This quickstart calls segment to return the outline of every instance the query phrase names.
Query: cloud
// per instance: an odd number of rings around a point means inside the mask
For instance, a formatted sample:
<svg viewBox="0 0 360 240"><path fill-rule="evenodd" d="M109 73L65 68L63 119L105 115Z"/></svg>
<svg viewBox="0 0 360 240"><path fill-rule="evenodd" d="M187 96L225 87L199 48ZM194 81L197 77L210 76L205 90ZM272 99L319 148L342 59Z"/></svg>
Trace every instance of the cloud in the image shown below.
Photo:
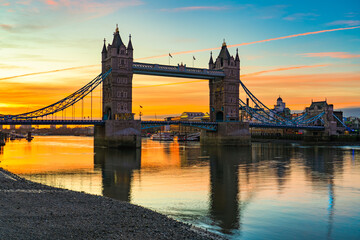
<svg viewBox="0 0 360 240"><path fill-rule="evenodd" d="M260 75L268 73L283 71L299 69L310 68L326 67L331 65L329 64L323 64L321 65L311 65L295 66L279 68L267 70L257 72L246 74L241 75L241 77L248 77L253 76Z"/></svg>
<svg viewBox="0 0 360 240"><path fill-rule="evenodd" d="M338 58L342 59L355 58L360 58L360 54L352 54L345 52L323 52L319 53L309 53L297 54L306 57L323 57Z"/></svg>
<svg viewBox="0 0 360 240"><path fill-rule="evenodd" d="M341 25L354 26L360 25L360 20L337 20L339 21L334 21L327 24L329 26Z"/></svg>
<svg viewBox="0 0 360 240"><path fill-rule="evenodd" d="M0 78L0 82L2 80L9 80L17 78L30 76L44 74L53 73L63 71L73 70L92 67L97 67L100 65L89 65L85 66L75 67L70 68L60 69L47 71L41 72L31 73L19 75L13 76L8 77Z"/></svg>
<svg viewBox="0 0 360 240"><path fill-rule="evenodd" d="M14 65L5 64L1 64L0 62L0 69L8 69L6 70L13 69L23 69L27 67Z"/></svg>
<svg viewBox="0 0 360 240"><path fill-rule="evenodd" d="M273 6L268 6L257 9L255 9L255 13L256 11L259 16L260 19L266 19L264 20L271 19L279 18L285 13L284 9L288 7L285 5L271 5Z"/></svg>
<svg viewBox="0 0 360 240"><path fill-rule="evenodd" d="M26 32L30 31L39 30L47 28L49 28L49 26L37 24L11 24L13 25L7 24L0 24L0 28L2 28L10 32Z"/></svg>
<svg viewBox="0 0 360 240"><path fill-rule="evenodd" d="M169 9L161 9L161 11L175 12L192 11L209 11L207 10L213 11L217 11L224 10L228 9L228 7L222 6L190 6L188 7L175 8Z"/></svg>
<svg viewBox="0 0 360 240"><path fill-rule="evenodd" d="M94 18L104 16L114 12L121 8L125 8L126 7L142 5L144 3L140 0L116 1L115 0L109 1L83 0L71 1L69 0L43 0L44 4L50 8L50 9L55 11L60 10L64 10L72 14L92 14L90 18Z"/></svg>
<svg viewBox="0 0 360 240"><path fill-rule="evenodd" d="M3 30L11 31L13 28L13 26L8 24L0 24L0 28L5 29Z"/></svg>
<svg viewBox="0 0 360 240"><path fill-rule="evenodd" d="M0 4L2 6L10 6L10 3L9 2L5 2L5 3Z"/></svg>
<svg viewBox="0 0 360 240"><path fill-rule="evenodd" d="M59 4L59 3L52 0L45 0L45 3L48 5L54 6L58 6Z"/></svg>
<svg viewBox="0 0 360 240"><path fill-rule="evenodd" d="M356 17L360 14L356 12L348 12L350 13L346 13L345 16L349 18L351 18Z"/></svg>
<svg viewBox="0 0 360 240"><path fill-rule="evenodd" d="M315 20L316 17L320 15L318 15L313 13L294 13L296 14L292 14L283 18L284 20L291 21L307 19L311 20Z"/></svg>
<svg viewBox="0 0 360 240"><path fill-rule="evenodd" d="M290 38L293 38L303 36L311 35L329 32L340 31L354 29L360 28L360 26L356 26L354 27L342 28L323 30L317 31L291 35L280 37L268 39L257 41L245 43L236 44L232 45L228 45L228 48L240 46L249 45L259 43L272 41ZM221 49L221 47L214 47L216 48L211 48L194 50L177 52L171 53L172 56L177 55L192 53L208 51L217 50ZM168 53L166 54L154 56L146 57L135 59L136 61L141 60L157 58L168 57Z"/></svg>
<svg viewBox="0 0 360 240"><path fill-rule="evenodd" d="M21 1L17 1L16 4L26 5L30 5L32 1L33 0L23 0Z"/></svg>

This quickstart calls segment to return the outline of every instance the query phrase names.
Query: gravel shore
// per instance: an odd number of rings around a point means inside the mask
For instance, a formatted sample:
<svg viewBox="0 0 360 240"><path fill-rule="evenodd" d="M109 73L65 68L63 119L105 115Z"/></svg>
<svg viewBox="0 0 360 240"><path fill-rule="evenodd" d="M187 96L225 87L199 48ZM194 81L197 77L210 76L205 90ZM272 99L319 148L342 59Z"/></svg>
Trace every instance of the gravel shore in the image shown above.
<svg viewBox="0 0 360 240"><path fill-rule="evenodd" d="M223 239L222 237L174 220L163 215L142 207L104 197L50 187L29 181L0 168L0 239Z"/></svg>

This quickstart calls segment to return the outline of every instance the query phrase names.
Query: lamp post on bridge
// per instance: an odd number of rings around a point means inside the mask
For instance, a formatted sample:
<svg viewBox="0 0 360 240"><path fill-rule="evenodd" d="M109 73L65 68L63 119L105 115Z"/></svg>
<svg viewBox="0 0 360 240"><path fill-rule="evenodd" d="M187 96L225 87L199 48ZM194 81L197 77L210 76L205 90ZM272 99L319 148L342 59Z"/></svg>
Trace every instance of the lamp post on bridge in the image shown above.
<svg viewBox="0 0 360 240"><path fill-rule="evenodd" d="M140 122L141 120L141 116L143 115L141 111L142 110L140 110L139 114L140 118ZM141 109L144 108L140 105L139 104L140 109Z"/></svg>

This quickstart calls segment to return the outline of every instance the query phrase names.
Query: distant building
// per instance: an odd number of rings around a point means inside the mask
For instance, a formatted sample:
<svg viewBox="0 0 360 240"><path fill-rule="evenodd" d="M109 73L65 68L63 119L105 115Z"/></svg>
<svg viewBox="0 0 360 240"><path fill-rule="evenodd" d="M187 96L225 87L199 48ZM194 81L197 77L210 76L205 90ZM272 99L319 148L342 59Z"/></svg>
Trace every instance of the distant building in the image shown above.
<svg viewBox="0 0 360 240"><path fill-rule="evenodd" d="M210 121L210 117L208 113L205 114L201 112L183 112L180 116L172 117L165 117L164 120L167 121L186 121L199 122ZM189 126L177 125L171 125L170 127L170 131L184 133L194 132L198 132L199 130L195 128Z"/></svg>
<svg viewBox="0 0 360 240"><path fill-rule="evenodd" d="M201 118L205 116L205 114L201 112L184 112L180 115L180 119L183 120L197 120L201 121Z"/></svg>
<svg viewBox="0 0 360 240"><path fill-rule="evenodd" d="M281 97L279 96L278 100L277 98L277 103L274 107L273 111L277 114L283 117L287 118L291 118L291 113L290 109L286 107L286 103L284 102L283 101Z"/></svg>
<svg viewBox="0 0 360 240"><path fill-rule="evenodd" d="M358 117L351 116L345 119L347 120L345 121L346 125L353 129L358 130L359 130L360 126L360 118Z"/></svg>
<svg viewBox="0 0 360 240"><path fill-rule="evenodd" d="M323 117L322 117L316 121L315 121L313 125L320 126L324 126L329 135L335 135L344 133L345 129L345 128L340 121L344 120L343 119L343 112L341 111L334 111L333 108L333 104L328 104L326 100L324 101L312 102L310 106L305 108L305 113L308 115L307 118L310 118L320 114L324 111L324 113Z"/></svg>

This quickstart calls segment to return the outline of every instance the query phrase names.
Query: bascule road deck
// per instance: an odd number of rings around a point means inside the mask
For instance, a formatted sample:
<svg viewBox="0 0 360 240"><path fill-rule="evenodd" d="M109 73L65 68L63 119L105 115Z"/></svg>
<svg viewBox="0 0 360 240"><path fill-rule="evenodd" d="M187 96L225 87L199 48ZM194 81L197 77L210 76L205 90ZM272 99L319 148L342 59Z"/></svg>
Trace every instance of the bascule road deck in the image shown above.
<svg viewBox="0 0 360 240"><path fill-rule="evenodd" d="M54 188L31 182L10 173L0 168L0 239L218 239L220 237L176 221L156 212L126 202L122 202L108 198L61 189Z"/></svg>

